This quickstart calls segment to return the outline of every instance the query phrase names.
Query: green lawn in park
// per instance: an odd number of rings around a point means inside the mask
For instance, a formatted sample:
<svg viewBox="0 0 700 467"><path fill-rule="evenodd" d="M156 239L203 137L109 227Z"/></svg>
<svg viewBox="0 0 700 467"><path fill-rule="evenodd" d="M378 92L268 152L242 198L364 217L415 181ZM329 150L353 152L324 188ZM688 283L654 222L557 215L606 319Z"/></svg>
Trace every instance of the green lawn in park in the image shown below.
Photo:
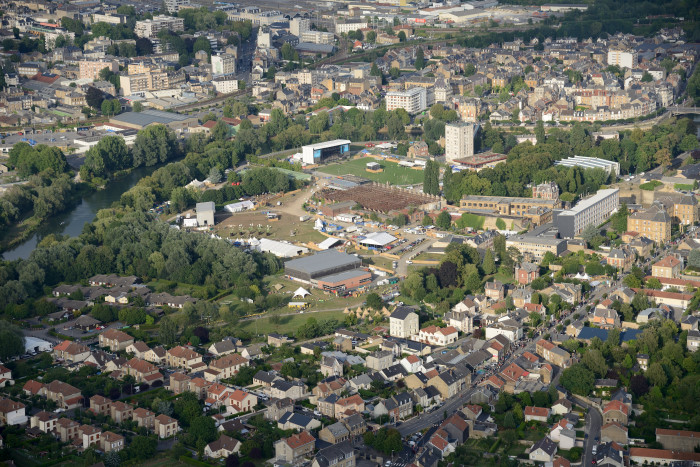
<svg viewBox="0 0 700 467"><path fill-rule="evenodd" d="M317 171L334 175L344 175L348 174L357 176L383 183L389 182L393 185L409 185L422 184L424 176L423 171L406 167L401 167L396 163L368 157L365 158L350 160L319 167ZM384 170L380 173L373 173L366 171L366 164L369 162L376 162L380 164Z"/></svg>

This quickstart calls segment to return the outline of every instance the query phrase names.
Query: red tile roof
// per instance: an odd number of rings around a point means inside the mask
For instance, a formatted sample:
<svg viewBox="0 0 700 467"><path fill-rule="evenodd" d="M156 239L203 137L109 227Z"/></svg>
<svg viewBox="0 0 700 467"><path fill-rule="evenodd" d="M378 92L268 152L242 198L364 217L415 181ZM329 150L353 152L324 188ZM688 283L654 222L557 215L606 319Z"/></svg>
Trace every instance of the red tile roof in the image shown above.
<svg viewBox="0 0 700 467"><path fill-rule="evenodd" d="M620 401L614 400L605 405L604 410L603 408L603 413L606 413L615 410L619 411L627 416L629 412L629 408Z"/></svg>
<svg viewBox="0 0 700 467"><path fill-rule="evenodd" d="M545 418L549 416L549 409L541 407L527 406L526 407L523 414L526 416L532 416L543 417Z"/></svg>
<svg viewBox="0 0 700 467"><path fill-rule="evenodd" d="M293 435L285 439L285 441L290 448L295 449L310 443L315 443L315 438L306 431L303 431L298 434Z"/></svg>

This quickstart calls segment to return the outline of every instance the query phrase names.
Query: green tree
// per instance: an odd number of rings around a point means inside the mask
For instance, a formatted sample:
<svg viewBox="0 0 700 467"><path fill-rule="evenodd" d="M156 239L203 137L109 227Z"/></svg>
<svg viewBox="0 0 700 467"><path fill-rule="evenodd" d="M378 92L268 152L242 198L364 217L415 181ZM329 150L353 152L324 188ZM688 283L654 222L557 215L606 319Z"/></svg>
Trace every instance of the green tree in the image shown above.
<svg viewBox="0 0 700 467"><path fill-rule="evenodd" d="M222 120L219 120L211 131L212 137L215 141L224 141L228 139L230 134L230 126Z"/></svg>
<svg viewBox="0 0 700 467"><path fill-rule="evenodd" d="M419 47L416 53L416 57L414 65L417 70L421 70L425 68L425 64L424 53L422 47Z"/></svg>
<svg viewBox="0 0 700 467"><path fill-rule="evenodd" d="M435 224L439 229L444 230L450 230L452 222L451 217L448 211L441 211L435 220Z"/></svg>
<svg viewBox="0 0 700 467"><path fill-rule="evenodd" d="M586 396L593 390L594 386L595 377L592 371L591 371L582 364L575 364L564 370L560 379L560 383L563 387L576 394Z"/></svg>
<svg viewBox="0 0 700 467"><path fill-rule="evenodd" d="M651 384L660 388L664 388L666 386L668 379L665 371L663 367L659 362L656 362L651 364L645 373L645 375Z"/></svg>
<svg viewBox="0 0 700 467"><path fill-rule="evenodd" d="M173 131L164 125L159 124L155 125L150 125L138 132L132 150L134 167L138 167L143 165L150 166L165 162L172 158L176 158L180 153L180 148L175 135Z"/></svg>
<svg viewBox="0 0 700 467"><path fill-rule="evenodd" d="M177 338L177 327L174 321L169 317L164 317L160 322L158 333L158 341L162 344L168 346L172 345L176 342Z"/></svg>
<svg viewBox="0 0 700 467"><path fill-rule="evenodd" d="M535 129L536 140L538 144L542 144L546 141L546 136L543 122L542 120L538 120L536 124Z"/></svg>
<svg viewBox="0 0 700 467"><path fill-rule="evenodd" d="M496 271L496 267L494 257L491 249L488 249L485 254L482 267L484 274L492 274Z"/></svg>
<svg viewBox="0 0 700 467"><path fill-rule="evenodd" d="M440 190L439 185L439 174L440 170L439 165L436 161L428 160L425 167L424 172L424 178L423 189L424 193L432 195L438 195Z"/></svg>
<svg viewBox="0 0 700 467"><path fill-rule="evenodd" d="M20 329L6 321L0 319L0 360L5 362L16 356L23 354L25 350L24 343L24 337Z"/></svg>
<svg viewBox="0 0 700 467"><path fill-rule="evenodd" d="M366 296L366 305L371 308L375 310L381 310L384 304L380 296L376 293L371 293Z"/></svg>

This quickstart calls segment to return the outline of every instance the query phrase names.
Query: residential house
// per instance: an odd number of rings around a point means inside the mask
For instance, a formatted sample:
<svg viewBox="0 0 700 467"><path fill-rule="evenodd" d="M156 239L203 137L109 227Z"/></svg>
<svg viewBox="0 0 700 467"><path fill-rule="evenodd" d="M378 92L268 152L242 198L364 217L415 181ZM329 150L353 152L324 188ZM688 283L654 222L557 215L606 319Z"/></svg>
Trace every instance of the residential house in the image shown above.
<svg viewBox="0 0 700 467"><path fill-rule="evenodd" d="M216 356L221 356L236 352L237 348L236 344L231 339L225 339L220 342L214 343L208 348L208 352Z"/></svg>
<svg viewBox="0 0 700 467"><path fill-rule="evenodd" d="M369 369L377 371L380 371L391 366L393 364L394 356L391 351L384 350L380 350L374 352L366 357L365 366Z"/></svg>
<svg viewBox="0 0 700 467"><path fill-rule="evenodd" d="M25 414L25 404L6 398L0 398L0 426L20 425L27 422L27 417Z"/></svg>
<svg viewBox="0 0 700 467"><path fill-rule="evenodd" d="M252 344L245 348L240 354L249 360L252 360L262 358L265 356L263 349L267 344L261 343Z"/></svg>
<svg viewBox="0 0 700 467"><path fill-rule="evenodd" d="M323 356L321 362L320 366L320 370L323 375L327 377L332 376L342 376L344 368L343 364L338 358L330 356Z"/></svg>
<svg viewBox="0 0 700 467"><path fill-rule="evenodd" d="M59 418L56 423L56 432L61 442L67 443L77 438L78 436L78 431L80 427L79 423L73 420L66 418Z"/></svg>
<svg viewBox="0 0 700 467"><path fill-rule="evenodd" d="M268 334L268 345L278 348L286 344L290 344L294 343L294 339L287 336L274 333L270 333L272 334Z"/></svg>
<svg viewBox="0 0 700 467"><path fill-rule="evenodd" d="M149 430L153 430L155 426L155 413L140 407L133 410L133 421L135 421L139 427L144 427Z"/></svg>
<svg viewBox="0 0 700 467"><path fill-rule="evenodd" d="M700 432L696 432L684 430L656 428L656 441L662 445L664 449L686 452L695 452L700 445Z"/></svg>
<svg viewBox="0 0 700 467"><path fill-rule="evenodd" d="M331 444L337 444L346 441L350 438L350 433L343 423L339 422L335 423L327 426L319 431L319 439L327 442Z"/></svg>
<svg viewBox="0 0 700 467"><path fill-rule="evenodd" d="M144 359L146 354L150 349L146 343L142 341L135 341L126 348L126 352L131 354L135 357L140 359Z"/></svg>
<svg viewBox="0 0 700 467"><path fill-rule="evenodd" d="M673 255L669 255L652 265L652 276L660 278L679 278L683 265L681 261Z"/></svg>
<svg viewBox="0 0 700 467"><path fill-rule="evenodd" d="M552 343L552 342L542 339L540 339L536 344L536 353L549 362L562 368L567 368L571 362L571 357L570 353Z"/></svg>
<svg viewBox="0 0 700 467"><path fill-rule="evenodd" d="M304 398L307 394L305 385L300 381L288 382L280 379L280 380L275 381L269 390L271 397L278 398L290 398L296 400Z"/></svg>
<svg viewBox="0 0 700 467"><path fill-rule="evenodd" d="M130 405L120 401L116 401L111 404L110 411L110 415L113 420L118 424L119 424L127 420L133 419L133 407Z"/></svg>
<svg viewBox="0 0 700 467"><path fill-rule="evenodd" d="M491 282L486 282L485 287L485 295L492 300L496 301L504 299L506 290L505 286L502 282L498 281L493 281Z"/></svg>
<svg viewBox="0 0 700 467"><path fill-rule="evenodd" d="M114 433L110 431L106 431L101 434L99 442L101 450L105 453L108 453L114 451L119 451L125 447L125 441L124 437L118 434Z"/></svg>
<svg viewBox="0 0 700 467"><path fill-rule="evenodd" d="M694 330L689 330L687 336L687 341L686 346L688 351L693 352L697 351L700 347L700 331Z"/></svg>
<svg viewBox="0 0 700 467"><path fill-rule="evenodd" d="M625 271L629 269L632 265L634 261L634 253L628 249L622 248L612 248L606 258L606 263L611 266L616 268L621 271Z"/></svg>
<svg viewBox="0 0 700 467"><path fill-rule="evenodd" d="M183 373L179 372L176 372L172 374L171 373L168 389L175 394L179 394L186 391L189 391L189 385L191 378Z"/></svg>
<svg viewBox="0 0 700 467"><path fill-rule="evenodd" d="M150 349L146 352L142 358L147 361L156 364L160 364L165 361L167 352L162 346L158 346Z"/></svg>
<svg viewBox="0 0 700 467"><path fill-rule="evenodd" d="M626 405L619 401L614 400L606 404L603 408L603 423L605 424L613 422L617 422L621 424L626 426L628 422L629 409Z"/></svg>
<svg viewBox="0 0 700 467"><path fill-rule="evenodd" d="M428 384L436 388L440 393L443 400L445 400L456 395L459 391L463 389L465 382L464 380L459 378L452 369L441 372L428 380Z"/></svg>
<svg viewBox="0 0 700 467"><path fill-rule="evenodd" d="M508 338L512 343L522 338L523 334L523 328L518 322L510 318L505 317L500 319L499 321L486 327L485 330L485 338L488 340L498 335L502 335Z"/></svg>
<svg viewBox="0 0 700 467"><path fill-rule="evenodd" d="M99 347L108 347L111 351L116 352L125 349L134 343L134 338L127 334L116 329L109 329L99 335Z"/></svg>
<svg viewBox="0 0 700 467"><path fill-rule="evenodd" d="M590 323L604 329L609 329L618 328L622 325L618 314L615 310L606 308L596 307L589 316Z"/></svg>
<svg viewBox="0 0 700 467"><path fill-rule="evenodd" d="M377 418L383 415L388 415L392 421L396 421L410 417L413 412L413 400L408 392L405 392L395 395L376 404L373 414L373 417Z"/></svg>
<svg viewBox="0 0 700 467"><path fill-rule="evenodd" d="M56 414L49 412L41 411L31 416L30 421L30 428L36 428L44 433L48 433L52 432L56 429L56 425L58 418Z"/></svg>
<svg viewBox="0 0 700 467"><path fill-rule="evenodd" d="M349 433L350 440L356 440L366 432L367 428L366 422L363 417L361 413L357 413L345 418L340 421L348 429Z"/></svg>
<svg viewBox="0 0 700 467"><path fill-rule="evenodd" d="M41 392L44 386L44 384L34 380L28 380L23 387L23 391L26 396L40 395Z"/></svg>
<svg viewBox="0 0 700 467"><path fill-rule="evenodd" d="M321 422L315 419L299 413L287 412L277 421L278 428L285 430L293 429L294 430L312 430L321 426Z"/></svg>
<svg viewBox="0 0 700 467"><path fill-rule="evenodd" d="M455 306L452 311L445 314L444 321L450 326L455 328L460 331L464 333L469 333L473 332L474 327L473 322L474 315L468 311L454 311ZM461 301L458 305L462 303Z"/></svg>
<svg viewBox="0 0 700 467"><path fill-rule="evenodd" d="M626 426L624 426L617 422L610 422L601 426L601 432L600 439L602 443L609 442L614 442L619 444L624 445L628 444L628 430Z"/></svg>
<svg viewBox="0 0 700 467"><path fill-rule="evenodd" d="M55 380L44 386L42 390L43 395L48 399L56 402L58 407L68 410L79 407L81 406L82 396L80 390L66 383L56 380Z"/></svg>
<svg viewBox="0 0 700 467"><path fill-rule="evenodd" d="M446 457L456 450L455 443L449 441L449 435L446 431L442 429L437 429L430 438L428 442L428 446L430 447L444 459Z"/></svg>
<svg viewBox="0 0 700 467"><path fill-rule="evenodd" d="M85 361L90 355L90 349L86 346L82 344L66 340L54 347L52 352L55 359L62 360L68 363L75 363Z"/></svg>
<svg viewBox="0 0 700 467"><path fill-rule="evenodd" d="M163 382L163 375L160 373L159 368L152 364L143 360L134 357L127 362L121 367L125 374L132 376L139 383L144 383L152 385L157 381Z"/></svg>
<svg viewBox="0 0 700 467"><path fill-rule="evenodd" d="M536 421L546 423L548 418L550 414L550 410L547 408L531 406L526 406L524 411L524 415L525 421Z"/></svg>
<svg viewBox="0 0 700 467"><path fill-rule="evenodd" d="M419 333L419 318L412 307L402 306L398 306L390 316L390 335L395 337L407 339Z"/></svg>
<svg viewBox="0 0 700 467"><path fill-rule="evenodd" d="M571 412L572 408L571 402L566 399L560 399L555 401L551 408L552 415L564 415Z"/></svg>
<svg viewBox="0 0 700 467"><path fill-rule="evenodd" d="M219 373L215 374L217 380L230 378L236 375L241 369L241 368L249 366L249 360L237 353L231 353L233 354L228 354L216 360L213 360L209 365L209 369ZM199 360L201 361L201 356L199 356Z"/></svg>
<svg viewBox="0 0 700 467"><path fill-rule="evenodd" d="M231 455L239 452L241 447L241 442L222 433L217 440L206 445L204 452L205 456L213 459L226 458Z"/></svg>
<svg viewBox="0 0 700 467"><path fill-rule="evenodd" d="M155 419L155 431L161 439L168 438L175 435L179 430L178 421L170 417L163 414L159 414Z"/></svg>
<svg viewBox="0 0 700 467"><path fill-rule="evenodd" d="M252 411L258 402L257 397L251 393L238 389L237 389L231 393L226 400L226 404L233 413L238 413Z"/></svg>
<svg viewBox="0 0 700 467"><path fill-rule="evenodd" d="M469 425L465 419L458 414L452 414L440 424L440 429L445 430L449 434L449 438L455 440L459 444L463 443L469 438Z"/></svg>
<svg viewBox="0 0 700 467"><path fill-rule="evenodd" d="M422 329L419 332L419 341L429 343L430 345L443 347L453 343L457 340L458 334L457 329L451 326L441 328L433 325Z"/></svg>
<svg viewBox="0 0 700 467"><path fill-rule="evenodd" d="M418 357L414 355L409 355L400 361L400 363L405 370L409 373L415 373L419 371L422 365L422 360Z"/></svg>
<svg viewBox="0 0 700 467"><path fill-rule="evenodd" d="M288 412L294 412L294 400L287 398L281 399L273 399L267 403L267 409L264 415L265 418L272 421L278 421L281 416Z"/></svg>
<svg viewBox="0 0 700 467"><path fill-rule="evenodd" d="M539 277L539 266L533 263L528 262L524 262L519 264L515 268L515 277L518 284L522 285L526 285L530 283Z"/></svg>
<svg viewBox="0 0 700 467"><path fill-rule="evenodd" d="M100 395L95 395L90 398L90 409L93 413L101 415L109 415L112 402L111 400Z"/></svg>
<svg viewBox="0 0 700 467"><path fill-rule="evenodd" d="M177 346L167 351L166 356L166 362L168 366L187 369L190 370L196 365L202 363L202 355L189 348L182 346Z"/></svg>
<svg viewBox="0 0 700 467"><path fill-rule="evenodd" d="M341 443L321 449L316 455L311 465L313 467L355 467L355 453L353 445L346 441Z"/></svg>
<svg viewBox="0 0 700 467"><path fill-rule="evenodd" d="M339 399L335 402L334 412L337 419L341 420L350 416L356 413L362 413L365 409L365 405L363 399L357 394L345 398Z"/></svg>
<svg viewBox="0 0 700 467"><path fill-rule="evenodd" d="M281 379L275 371L264 371L260 370L254 375L253 380L253 384L257 386L261 386L264 388L270 388L275 381Z"/></svg>
<svg viewBox="0 0 700 467"><path fill-rule="evenodd" d="M275 460L279 462L286 462L290 464L295 464L301 459L311 455L315 448L316 439L306 431L301 431L300 433L278 440L275 444Z"/></svg>
<svg viewBox="0 0 700 467"><path fill-rule="evenodd" d="M531 449L529 454L529 458L531 461L546 462L552 462L557 451L557 444L552 441L549 437L545 436L544 438L534 444Z"/></svg>
<svg viewBox="0 0 700 467"><path fill-rule="evenodd" d="M92 445L99 445L102 433L102 430L98 428L91 425L81 425L78 429L78 431L76 439L80 440L82 448L85 449L89 448Z"/></svg>

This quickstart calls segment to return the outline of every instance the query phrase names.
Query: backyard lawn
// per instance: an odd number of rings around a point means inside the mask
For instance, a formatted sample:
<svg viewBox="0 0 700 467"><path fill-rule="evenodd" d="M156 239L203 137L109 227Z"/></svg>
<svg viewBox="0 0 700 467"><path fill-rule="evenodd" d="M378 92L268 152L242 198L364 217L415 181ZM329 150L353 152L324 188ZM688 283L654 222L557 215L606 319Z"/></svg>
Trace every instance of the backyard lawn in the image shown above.
<svg viewBox="0 0 700 467"><path fill-rule="evenodd" d="M318 168L318 171L334 175L344 175L349 174L365 178L370 180L384 183L389 182L395 185L409 185L422 184L424 177L423 171L400 166L396 163L387 161L383 161L369 157L351 160L340 163L332 164ZM380 173L373 173L366 171L366 164L369 162L378 162L384 170Z"/></svg>

